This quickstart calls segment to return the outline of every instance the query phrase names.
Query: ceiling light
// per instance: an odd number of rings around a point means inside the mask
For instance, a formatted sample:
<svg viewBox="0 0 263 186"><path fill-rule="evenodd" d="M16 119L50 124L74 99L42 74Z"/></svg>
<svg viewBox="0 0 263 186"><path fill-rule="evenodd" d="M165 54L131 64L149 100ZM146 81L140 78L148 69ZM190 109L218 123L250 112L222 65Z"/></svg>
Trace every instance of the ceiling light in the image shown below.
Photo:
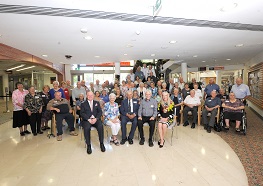
<svg viewBox="0 0 263 186"><path fill-rule="evenodd" d="M93 38L90 36L85 36L84 39L88 40L92 40Z"/></svg>
<svg viewBox="0 0 263 186"><path fill-rule="evenodd" d="M151 56L155 56L155 54L151 54Z"/></svg>
<svg viewBox="0 0 263 186"><path fill-rule="evenodd" d="M220 11L225 12L229 11L237 7L238 4L233 2L229 2L231 3L228 3L220 9Z"/></svg>
<svg viewBox="0 0 263 186"><path fill-rule="evenodd" d="M230 61L232 59L227 59L225 60Z"/></svg>
<svg viewBox="0 0 263 186"><path fill-rule="evenodd" d="M49 56L45 54L41 55L44 57L48 57Z"/></svg>
<svg viewBox="0 0 263 186"><path fill-rule="evenodd" d="M207 61L202 61L203 63Z"/></svg>
<svg viewBox="0 0 263 186"><path fill-rule="evenodd" d="M168 43L173 44L174 44L178 41L173 40Z"/></svg>
<svg viewBox="0 0 263 186"><path fill-rule="evenodd" d="M243 47L245 45L243 44L239 44L235 45L235 47Z"/></svg>
<svg viewBox="0 0 263 186"><path fill-rule="evenodd" d="M193 57L195 58L199 56L195 55Z"/></svg>
<svg viewBox="0 0 263 186"><path fill-rule="evenodd" d="M137 30L135 33L138 35L140 35L141 31Z"/></svg>
<svg viewBox="0 0 263 186"><path fill-rule="evenodd" d="M123 55L127 56L127 54L125 54Z"/></svg>
<svg viewBox="0 0 263 186"><path fill-rule="evenodd" d="M12 70L25 66L25 64L23 64L18 66L5 70L8 71Z"/></svg>
<svg viewBox="0 0 263 186"><path fill-rule="evenodd" d="M177 57L180 57L180 55L177 55Z"/></svg>
<svg viewBox="0 0 263 186"><path fill-rule="evenodd" d="M17 70L15 71L21 71L33 68L36 66L31 66L29 67L28 67Z"/></svg>
<svg viewBox="0 0 263 186"><path fill-rule="evenodd" d="M87 33L88 31L88 29L86 28L82 28L80 29L81 33Z"/></svg>
<svg viewBox="0 0 263 186"><path fill-rule="evenodd" d="M93 56L96 58L100 58L100 56Z"/></svg>
<svg viewBox="0 0 263 186"><path fill-rule="evenodd" d="M125 47L130 48L134 46L129 44Z"/></svg>

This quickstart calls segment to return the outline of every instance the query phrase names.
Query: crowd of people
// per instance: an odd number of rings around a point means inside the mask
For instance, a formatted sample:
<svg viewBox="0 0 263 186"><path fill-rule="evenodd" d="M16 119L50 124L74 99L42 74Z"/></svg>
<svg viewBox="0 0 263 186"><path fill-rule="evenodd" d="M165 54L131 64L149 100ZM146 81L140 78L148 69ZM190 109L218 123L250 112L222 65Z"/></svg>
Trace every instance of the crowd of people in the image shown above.
<svg viewBox="0 0 263 186"><path fill-rule="evenodd" d="M68 124L70 135L75 136L79 135L75 131L73 111L74 109L81 119L80 123L84 130L84 134L87 145L87 153L92 154L90 135L91 127L95 127L98 132L101 151L105 153L104 138L104 132L103 125L110 126L112 135L109 142L117 146L123 145L127 142L132 146L135 131L138 126L140 139L139 144L143 146L145 142L144 127L144 123L148 123L149 127L148 146L154 147L153 137L156 126L158 129L159 137L158 144L160 148L164 147L166 130L173 124L180 125L181 111L183 115L183 127L189 125L188 112L191 111L193 116L191 127L193 130L197 122L198 113L198 106L203 105L202 117L205 130L210 133L214 125L218 108L223 110L225 117L226 129L229 129L229 119L236 119L236 130L238 133L241 119L241 111L244 107L243 100L246 100L250 94L248 87L242 83L242 79L238 78L229 96L216 84L213 78L210 78L209 83L205 88L203 93L199 84L193 78L191 83L185 83L183 79L179 77L179 83L170 78L168 83L163 82L155 77L155 72L151 66L147 67L143 65L142 70L140 66L134 74L132 70L121 83L117 80L111 85L107 79L102 85L98 79L95 83L91 82L87 87L85 80L78 82L76 87L72 86L70 81L60 82L54 81L52 89L47 85L45 85L42 92L36 92L32 85L28 90L24 90L22 83L18 82L16 85L17 89L13 92L12 99L14 107L13 118L13 128L19 127L21 137L31 133L35 136L50 128L47 123L51 118L52 114L55 114L57 131L57 140L61 142L63 132L62 128L64 120ZM127 136L127 123L131 123L131 129ZM118 139L119 130L121 130L121 139ZM30 123L31 132L26 128ZM211 112L210 121L207 116L209 112Z"/></svg>

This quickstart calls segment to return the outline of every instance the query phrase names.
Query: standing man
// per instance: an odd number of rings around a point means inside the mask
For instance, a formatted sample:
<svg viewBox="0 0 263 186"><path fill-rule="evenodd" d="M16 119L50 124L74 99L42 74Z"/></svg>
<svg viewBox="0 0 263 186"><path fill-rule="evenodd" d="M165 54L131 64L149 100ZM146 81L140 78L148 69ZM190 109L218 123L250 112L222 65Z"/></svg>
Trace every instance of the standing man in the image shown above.
<svg viewBox="0 0 263 186"><path fill-rule="evenodd" d="M77 82L77 87L72 90L72 98L73 102L77 102L75 101L78 100L80 94L86 95L86 91L84 87L81 86L81 82ZM86 98L84 95L84 100L86 100Z"/></svg>
<svg viewBox="0 0 263 186"><path fill-rule="evenodd" d="M211 93L211 97L208 97L205 101L204 108L202 112L202 116L204 125L204 129L207 130L208 133L211 133L211 128L213 128L215 123L215 118L217 114L218 110L218 107L219 109L221 105L221 101L220 98L216 97L217 95L216 91L214 89ZM209 122L208 121L208 116L207 116L210 111L211 114Z"/></svg>
<svg viewBox="0 0 263 186"><path fill-rule="evenodd" d="M182 77L179 77L179 81L178 85L181 90L184 88L185 83Z"/></svg>
<svg viewBox="0 0 263 186"><path fill-rule="evenodd" d="M145 63L143 63L143 66L141 70L143 73L145 80L144 78L145 82L147 79L146 79L148 76L148 71L147 64ZM143 82L143 79L142 80Z"/></svg>
<svg viewBox="0 0 263 186"><path fill-rule="evenodd" d="M154 76L156 77L156 75L155 71L152 67L152 65L149 65L148 68L147 76L146 77L150 76L151 71L153 75Z"/></svg>
<svg viewBox="0 0 263 186"><path fill-rule="evenodd" d="M102 88L101 84L100 86L100 82L97 78L96 83L94 86L94 92L99 91L101 94Z"/></svg>
<svg viewBox="0 0 263 186"><path fill-rule="evenodd" d="M135 73L135 80L137 76L142 80L144 79L144 75L142 71L141 72L141 68L140 65L137 69L137 71Z"/></svg>
<svg viewBox="0 0 263 186"><path fill-rule="evenodd" d="M210 78L209 80L209 84L207 85L204 91L204 100L209 97L211 97L211 93L214 89L218 94L219 92L220 87L216 84L214 78Z"/></svg>
<svg viewBox="0 0 263 186"><path fill-rule="evenodd" d="M231 93L232 91L235 95L237 99L241 99L246 106L246 100L250 95L251 97L251 94L248 86L244 84L243 85L243 80L241 78L237 78L236 80L236 84L232 86Z"/></svg>
<svg viewBox="0 0 263 186"><path fill-rule="evenodd" d="M133 83L135 80L135 74L133 73L133 69L130 69L130 72L127 76L126 79L129 79L127 77L130 76L130 78L129 78Z"/></svg>
<svg viewBox="0 0 263 186"><path fill-rule="evenodd" d="M90 133L91 127L95 127L97 129L99 137L100 147L102 152L104 152L106 151L105 147L103 143L104 137L104 133L103 126L101 121L102 111L99 102L94 100L94 96L93 92L89 91L88 93L87 91L87 101L81 104L81 109L80 114L83 120L82 127L83 125L84 131L84 135L86 140L87 148L87 153L90 154L92 153L90 138Z"/></svg>
<svg viewBox="0 0 263 186"><path fill-rule="evenodd" d="M152 95L150 90L147 90L145 94L146 99L143 99L141 102L138 113L138 129L140 134L140 138L141 138L139 143L140 145L144 145L145 139L144 137L143 124L147 122L149 125L149 140L148 140L150 148L151 147L153 147L153 140L152 138L154 133L155 125L155 121L157 114L157 102L155 99L151 98Z"/></svg>
<svg viewBox="0 0 263 186"><path fill-rule="evenodd" d="M137 119L139 107L139 104L137 99L133 99L133 92L131 91L127 91L127 97L126 99L122 101L120 109L121 115L121 125L122 135L122 139L120 143L122 146L127 141L130 143L128 144L133 144L133 139L134 135L137 125ZM127 139L126 130L126 126L128 121L132 122L132 126L128 137Z"/></svg>

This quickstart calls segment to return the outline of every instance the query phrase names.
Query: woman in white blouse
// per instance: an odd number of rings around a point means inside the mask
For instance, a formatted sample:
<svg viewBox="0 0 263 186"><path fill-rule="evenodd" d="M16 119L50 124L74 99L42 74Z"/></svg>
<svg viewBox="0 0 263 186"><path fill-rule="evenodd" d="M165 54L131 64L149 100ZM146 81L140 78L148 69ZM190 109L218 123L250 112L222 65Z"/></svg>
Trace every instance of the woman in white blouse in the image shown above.
<svg viewBox="0 0 263 186"><path fill-rule="evenodd" d="M144 99L145 97L145 93L147 89L144 87L144 83L142 82L140 82L139 87L137 89L138 94L141 99Z"/></svg>

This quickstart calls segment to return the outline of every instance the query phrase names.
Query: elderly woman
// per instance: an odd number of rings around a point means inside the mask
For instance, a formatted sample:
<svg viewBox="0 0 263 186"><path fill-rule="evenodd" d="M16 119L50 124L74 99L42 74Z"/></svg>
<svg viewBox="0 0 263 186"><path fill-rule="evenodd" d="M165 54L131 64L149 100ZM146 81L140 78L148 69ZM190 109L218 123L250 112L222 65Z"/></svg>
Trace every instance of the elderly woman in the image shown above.
<svg viewBox="0 0 263 186"><path fill-rule="evenodd" d="M157 99L155 100L159 103L161 101L162 97L162 91L163 93L162 89L158 89L158 94L155 99Z"/></svg>
<svg viewBox="0 0 263 186"><path fill-rule="evenodd" d="M243 114L242 111L245 108L243 102L238 99L236 99L235 95L232 91L229 95L229 100L226 100L222 105L222 106L224 109L224 116L226 125L225 128L227 130L229 130L229 120L236 120L236 132L240 132L240 129L239 129Z"/></svg>
<svg viewBox="0 0 263 186"><path fill-rule="evenodd" d="M120 88L119 90L118 88L116 91L116 98L115 102L118 103L119 107L121 106L121 103L124 98L123 97L121 94Z"/></svg>
<svg viewBox="0 0 263 186"><path fill-rule="evenodd" d="M190 95L190 92L191 88L190 90L189 85L190 84L186 83L185 82L184 87L182 90L182 95L184 100L188 95Z"/></svg>
<svg viewBox="0 0 263 186"><path fill-rule="evenodd" d="M24 107L28 114L30 122L31 129L34 136L36 136L38 132L38 134L43 134L43 133L40 128L41 126L41 119L43 102L41 97L40 94L35 93L35 89L32 85L29 89L29 93L25 96L25 100Z"/></svg>
<svg viewBox="0 0 263 186"><path fill-rule="evenodd" d="M117 103L115 102L116 96L114 93L112 93L109 95L109 99L110 101L105 104L104 111L105 118L104 121L105 124L111 127L112 132L111 143L113 143L117 146L119 146L119 142L116 136L117 136L118 133L120 129L120 124L119 115L120 117L119 107Z"/></svg>
<svg viewBox="0 0 263 186"><path fill-rule="evenodd" d="M136 99L138 102L139 104L141 99L140 97L137 90L134 90L133 93L133 99Z"/></svg>
<svg viewBox="0 0 263 186"><path fill-rule="evenodd" d="M162 91L168 91L167 85L164 81L162 84Z"/></svg>
<svg viewBox="0 0 263 186"><path fill-rule="evenodd" d="M95 93L94 100L99 102L100 104L100 106L103 110L105 103L103 100L100 96L100 92L99 91L95 91Z"/></svg>
<svg viewBox="0 0 263 186"><path fill-rule="evenodd" d="M46 108L48 103L51 99L50 92L49 94L50 87L48 85L44 85L43 90L44 91L40 92L40 96L42 97L43 104L42 108L41 125L41 129L44 130L50 129L50 127L48 125L48 121L51 120L51 115L52 117L51 111L47 110Z"/></svg>
<svg viewBox="0 0 263 186"><path fill-rule="evenodd" d="M158 118L159 116L158 128L160 139L158 142L159 147L162 148L165 142L164 137L166 133L168 127L172 124L173 120L174 110L174 102L170 99L169 95L170 94L166 91L162 93L162 98L160 102L158 104Z"/></svg>
<svg viewBox="0 0 263 186"><path fill-rule="evenodd" d="M49 92L51 96L51 99L54 99L55 97L54 95L56 91L57 93L58 91L61 92L61 97L64 98L65 98L64 90L61 88L59 88L59 82L58 81L54 81L53 83L53 87L52 90L51 88Z"/></svg>
<svg viewBox="0 0 263 186"><path fill-rule="evenodd" d="M144 84L142 81L139 85L139 87L137 89L138 94L141 99L144 99L145 97L146 87L145 89Z"/></svg>
<svg viewBox="0 0 263 186"><path fill-rule="evenodd" d="M123 79L122 84L120 87L120 90L123 97L126 98L126 94L128 90L128 88L126 84L126 81L124 80Z"/></svg>
<svg viewBox="0 0 263 186"><path fill-rule="evenodd" d="M16 85L16 87L17 89L13 91L12 95L13 111L13 128L19 128L21 137L26 135L24 134L28 134L32 133L27 130L27 126L29 123L29 119L27 114L23 107L24 105L24 101L25 97L28 93L28 90L24 90L23 88L23 84L21 82L17 82Z"/></svg>
<svg viewBox="0 0 263 186"><path fill-rule="evenodd" d="M61 84L61 89L63 89L65 97L68 101L70 101L70 97L68 87L67 89L67 85L65 81L62 81Z"/></svg>
<svg viewBox="0 0 263 186"><path fill-rule="evenodd" d="M81 104L85 101L84 96L85 95L81 93L79 96L79 98L76 102L76 114L80 116L78 117L81 118L80 112L81 108ZM80 119L77 119L76 122L76 123L80 122L78 120Z"/></svg>
<svg viewBox="0 0 263 186"><path fill-rule="evenodd" d="M179 95L179 90L178 88L174 88L173 90L173 94L171 95L171 99L174 103L174 107L176 108L177 124L180 125L180 119L181 115L180 111L181 109L181 105L183 105L183 99L181 95L180 93Z"/></svg>

